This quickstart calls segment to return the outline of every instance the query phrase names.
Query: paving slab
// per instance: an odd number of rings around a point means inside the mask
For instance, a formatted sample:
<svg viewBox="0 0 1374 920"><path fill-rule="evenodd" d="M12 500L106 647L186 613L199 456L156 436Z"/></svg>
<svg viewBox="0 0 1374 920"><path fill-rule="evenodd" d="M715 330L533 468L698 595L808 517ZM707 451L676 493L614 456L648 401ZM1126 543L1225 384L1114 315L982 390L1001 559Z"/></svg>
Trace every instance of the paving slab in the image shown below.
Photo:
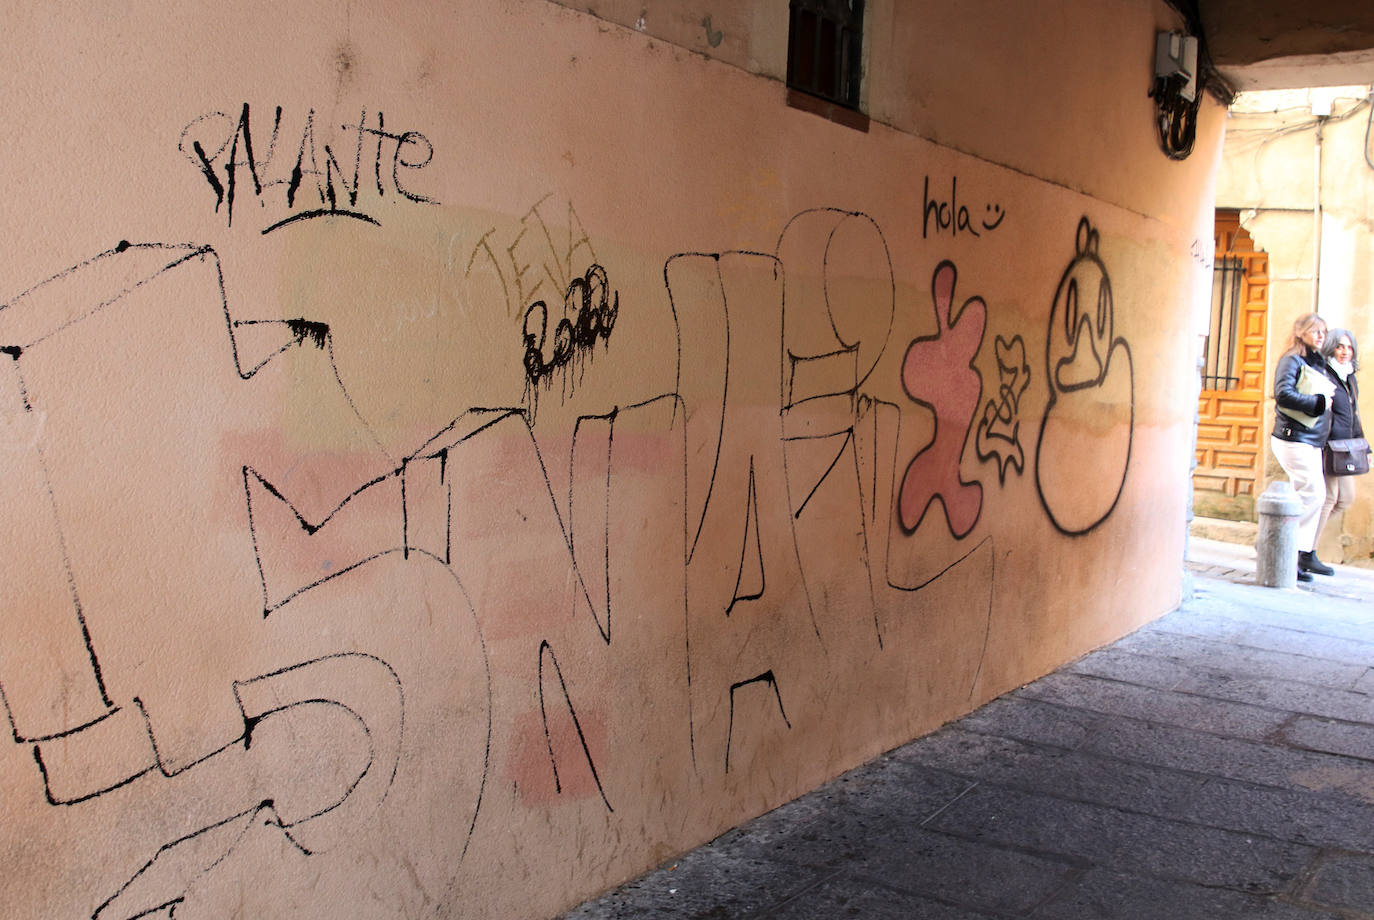
<svg viewBox="0 0 1374 920"><path fill-rule="evenodd" d="M1368 912L1374 911L1374 857L1361 853L1331 853L1323 860L1317 868L1303 894L1310 902L1319 905Z"/></svg>
<svg viewBox="0 0 1374 920"><path fill-rule="evenodd" d="M1301 871L1316 858L1316 850L1305 845L1147 815L1111 807L1018 792L1004 787L978 786L930 823L932 829L963 837L990 841L1035 852L1050 853L1121 871L1130 871L1195 884L1265 894L1287 891Z"/></svg>
<svg viewBox="0 0 1374 920"><path fill-rule="evenodd" d="M1017 691L1018 696L1084 709L1106 715L1131 717L1206 731L1221 735L1263 741L1283 726L1288 716L1278 710L1219 700L1203 696L1161 690L1061 671L1050 675Z"/></svg>
<svg viewBox="0 0 1374 920"><path fill-rule="evenodd" d="M1171 688L1177 692L1254 705L1270 709L1349 722L1366 724L1374 721L1374 697L1364 694L1291 681L1221 672L1208 668L1196 668Z"/></svg>
<svg viewBox="0 0 1374 920"><path fill-rule="evenodd" d="M841 875L826 881L779 906L767 915L768 920L834 920L847 917L880 920L991 920L994 916L922 897L866 879Z"/></svg>
<svg viewBox="0 0 1374 920"><path fill-rule="evenodd" d="M1215 778L1201 785L1193 797L1184 803L1174 817L1252 835L1292 841L1318 847L1357 848L1368 846L1374 839L1374 804L1353 803L1347 799L1316 790L1279 789Z"/></svg>
<svg viewBox="0 0 1374 920"><path fill-rule="evenodd" d="M1258 896L1230 890L1149 878L1094 868L1073 886L1032 914L1034 920L1180 920L1346 920L1341 915L1316 906L1303 906L1271 896Z"/></svg>
<svg viewBox="0 0 1374 920"><path fill-rule="evenodd" d="M1034 699L1004 695L956 722L958 729L1071 749L1076 749L1111 721L1096 713L1064 707Z"/></svg>
<svg viewBox="0 0 1374 920"><path fill-rule="evenodd" d="M982 841L969 840L933 831L923 831L892 835L883 847L868 847L854 862L853 870L884 881L888 885L970 910L986 911L997 916L1022 916L1056 893L1080 868L1076 863L1053 854L1032 854Z"/></svg>
<svg viewBox="0 0 1374 920"><path fill-rule="evenodd" d="M1374 764L1329 753L1298 749L1274 743L1260 743L1222 737L1175 727L1132 720L1117 720L1104 726L1084 743L1083 749L1122 759L1171 767L1222 779L1228 779L1276 788L1347 795L1351 801L1374 803Z"/></svg>
<svg viewBox="0 0 1374 920"><path fill-rule="evenodd" d="M1284 726L1282 735L1288 743L1312 750L1339 754L1367 761L1374 761L1374 725L1365 722L1305 717L1297 717Z"/></svg>
<svg viewBox="0 0 1374 920"><path fill-rule="evenodd" d="M590 902L565 915L570 920L639 920L646 917L720 919L757 916L765 909L779 904L835 875L838 870L825 871L801 868L771 860L730 853L707 846L696 850L624 886L596 902Z"/></svg>
<svg viewBox="0 0 1374 920"><path fill-rule="evenodd" d="M1296 654L1329 660L1339 663L1367 667L1374 658L1374 643L1363 642L1282 626L1258 623L1201 613L1182 618L1169 617L1147 626L1145 630L1156 630L1224 641L1241 647Z"/></svg>
<svg viewBox="0 0 1374 920"><path fill-rule="evenodd" d="M1091 662L1112 652L1122 655L1150 656L1185 663L1208 662L1210 668L1244 676L1262 676L1366 693L1374 692L1374 671L1365 664L1339 664L1325 658L1304 656L1290 652L1242 647L1225 642L1153 630L1142 630L1125 638L1101 653L1086 657L1083 662Z"/></svg>
<svg viewBox="0 0 1374 920"><path fill-rule="evenodd" d="M967 732L954 728L931 736L903 749L902 755L920 759L920 763L950 771L986 786L993 784L1024 792L1043 794L1076 801L1110 806L1145 814L1168 817L1183 814L1208 781L1207 777L1124 760L1107 761L1097 755L1042 746L1016 740Z"/></svg>

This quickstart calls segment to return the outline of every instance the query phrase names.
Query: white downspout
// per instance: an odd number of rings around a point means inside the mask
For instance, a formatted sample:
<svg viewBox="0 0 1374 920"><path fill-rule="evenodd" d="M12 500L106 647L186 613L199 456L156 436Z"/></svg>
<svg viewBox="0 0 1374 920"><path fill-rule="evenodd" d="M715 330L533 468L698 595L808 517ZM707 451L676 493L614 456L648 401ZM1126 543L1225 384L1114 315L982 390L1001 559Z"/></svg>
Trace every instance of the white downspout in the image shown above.
<svg viewBox="0 0 1374 920"><path fill-rule="evenodd" d="M1313 238L1314 244L1313 286L1311 312L1319 312L1319 296L1321 269L1323 212L1322 199L1323 177L1323 131L1328 115L1318 115L1316 122L1316 129L1314 149L1314 202L1313 213L1314 221Z"/></svg>

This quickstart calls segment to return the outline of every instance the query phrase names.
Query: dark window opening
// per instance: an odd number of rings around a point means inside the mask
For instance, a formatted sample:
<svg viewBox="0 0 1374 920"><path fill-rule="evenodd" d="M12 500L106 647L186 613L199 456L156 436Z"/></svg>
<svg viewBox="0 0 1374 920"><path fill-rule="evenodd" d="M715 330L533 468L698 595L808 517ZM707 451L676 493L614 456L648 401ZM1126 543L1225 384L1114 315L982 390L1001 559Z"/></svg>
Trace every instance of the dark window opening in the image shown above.
<svg viewBox="0 0 1374 920"><path fill-rule="evenodd" d="M1244 278L1244 261L1237 257L1217 257L1214 266L1212 292L1211 313L1205 347L1205 357L1202 375L1203 390L1226 391L1238 388L1241 379L1235 374L1240 334L1238 327L1241 290Z"/></svg>
<svg viewBox="0 0 1374 920"><path fill-rule="evenodd" d="M863 0L790 0L790 17L787 85L791 88L849 109L859 110L862 70Z"/></svg>

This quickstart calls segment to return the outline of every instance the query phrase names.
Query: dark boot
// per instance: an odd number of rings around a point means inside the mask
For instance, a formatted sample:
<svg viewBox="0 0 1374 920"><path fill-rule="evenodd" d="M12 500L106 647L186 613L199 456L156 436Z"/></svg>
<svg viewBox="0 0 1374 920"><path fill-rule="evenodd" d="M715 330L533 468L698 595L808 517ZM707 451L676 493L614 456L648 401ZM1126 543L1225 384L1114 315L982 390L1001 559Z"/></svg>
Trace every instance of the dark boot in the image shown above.
<svg viewBox="0 0 1374 920"><path fill-rule="evenodd" d="M1300 551L1298 555L1298 566L1300 572L1306 572L1328 576L1334 575L1334 569L1320 561L1314 551Z"/></svg>
<svg viewBox="0 0 1374 920"><path fill-rule="evenodd" d="M1299 566L1296 575L1298 582L1311 582L1314 580L1314 576L1310 572L1306 571Z"/></svg>

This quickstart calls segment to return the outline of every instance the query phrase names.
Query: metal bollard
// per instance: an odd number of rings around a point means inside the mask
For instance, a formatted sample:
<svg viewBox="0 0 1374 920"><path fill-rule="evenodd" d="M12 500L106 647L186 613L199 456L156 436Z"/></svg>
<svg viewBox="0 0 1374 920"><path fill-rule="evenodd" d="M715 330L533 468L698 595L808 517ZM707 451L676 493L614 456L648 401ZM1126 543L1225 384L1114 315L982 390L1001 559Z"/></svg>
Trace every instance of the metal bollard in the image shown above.
<svg viewBox="0 0 1374 920"><path fill-rule="evenodd" d="M1291 588L1297 585L1297 553L1296 536L1297 524L1302 508L1301 500L1288 480L1274 481L1257 500L1258 530L1256 548L1257 564L1256 579L1259 584L1268 587Z"/></svg>

